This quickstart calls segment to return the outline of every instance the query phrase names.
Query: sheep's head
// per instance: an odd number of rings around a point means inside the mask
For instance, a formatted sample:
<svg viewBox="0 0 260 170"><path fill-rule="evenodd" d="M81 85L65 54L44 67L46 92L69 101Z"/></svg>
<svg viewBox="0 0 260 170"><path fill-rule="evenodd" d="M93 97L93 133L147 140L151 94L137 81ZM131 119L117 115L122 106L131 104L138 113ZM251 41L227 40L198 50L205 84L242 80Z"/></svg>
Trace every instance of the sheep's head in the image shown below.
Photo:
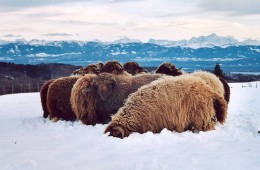
<svg viewBox="0 0 260 170"><path fill-rule="evenodd" d="M108 61L108 63L107 61L103 67L102 66L101 72L104 72L114 74L116 75L123 74L124 70L125 71L122 65L117 61Z"/></svg>
<svg viewBox="0 0 260 170"><path fill-rule="evenodd" d="M121 138L121 139L128 136L128 134L127 136L124 130L120 125L116 125L116 126L112 124L110 124L106 129L104 133L109 133L109 136L118 137L116 138Z"/></svg>
<svg viewBox="0 0 260 170"><path fill-rule="evenodd" d="M181 68L177 69L173 64L166 62L164 63L158 67L158 68L155 72L155 73L159 73L175 76L182 75Z"/></svg>
<svg viewBox="0 0 260 170"><path fill-rule="evenodd" d="M116 82L115 75L108 73L102 73L100 74L94 78L92 82L91 81L91 86L93 90L97 92L97 93L100 97L102 101L108 100L106 99L113 93Z"/></svg>
<svg viewBox="0 0 260 170"><path fill-rule="evenodd" d="M125 70L129 73L133 75L141 73L145 73L149 72L147 70L142 68L143 67L140 67L138 63L134 62L129 62L125 63L123 67L124 67Z"/></svg>
<svg viewBox="0 0 260 170"><path fill-rule="evenodd" d="M99 63L95 64L91 64L85 67L83 67L74 71L73 70L73 75L83 75L93 73L91 74L96 74L100 73L101 69L103 66L103 64L102 63Z"/></svg>

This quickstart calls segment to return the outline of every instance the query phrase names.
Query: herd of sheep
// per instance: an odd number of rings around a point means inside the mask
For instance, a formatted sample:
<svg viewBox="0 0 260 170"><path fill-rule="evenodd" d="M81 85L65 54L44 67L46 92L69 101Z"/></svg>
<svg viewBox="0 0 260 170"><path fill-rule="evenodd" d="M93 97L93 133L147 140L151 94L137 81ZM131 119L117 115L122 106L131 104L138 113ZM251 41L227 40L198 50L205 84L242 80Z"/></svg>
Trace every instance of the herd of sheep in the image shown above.
<svg viewBox="0 0 260 170"><path fill-rule="evenodd" d="M217 122L224 123L226 119L228 104L230 97L230 89L227 83L224 79L206 71L197 71L190 73L186 73L181 69L177 69L172 63L164 63L158 67L155 73L150 73L141 67L135 62L128 62L123 65L116 61L109 61L104 64L100 63L92 64L74 71L73 75L47 81L42 87L40 93L43 112L43 117L48 118L54 122L60 120L65 120L70 121L79 120L86 125L105 124L109 123L105 130L111 136L122 138L129 136L132 132L144 133L150 131L154 133L158 133L165 128L172 131L182 132L189 130L194 132L214 130Z"/></svg>

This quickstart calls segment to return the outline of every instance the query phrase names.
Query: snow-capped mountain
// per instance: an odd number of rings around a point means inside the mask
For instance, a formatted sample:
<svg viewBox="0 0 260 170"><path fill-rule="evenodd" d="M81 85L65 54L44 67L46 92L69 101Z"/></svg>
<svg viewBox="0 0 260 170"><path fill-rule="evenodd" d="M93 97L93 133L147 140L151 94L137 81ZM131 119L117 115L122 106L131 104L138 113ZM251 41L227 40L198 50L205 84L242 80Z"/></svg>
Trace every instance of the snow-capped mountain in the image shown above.
<svg viewBox="0 0 260 170"><path fill-rule="evenodd" d="M136 61L143 66L157 66L163 62L171 62L181 67L185 67L191 70L198 69L212 69L217 62L222 64L222 65L226 71L260 71L260 61L259 57L260 53L260 44L257 40L247 40L243 42L239 42L231 37L221 37L214 34L210 34L212 35L193 38L189 40L174 41L162 40L155 40L151 39L148 43L143 43L138 40L135 40L124 37L118 41L110 42L104 42L71 41L54 41L36 40L26 41L22 39L14 42L0 43L0 61L5 62L11 62L19 64L59 63L78 65L85 65L101 61L105 62L108 60L117 60L123 63L130 61Z"/></svg>
<svg viewBox="0 0 260 170"><path fill-rule="evenodd" d="M194 48L211 47L216 47L214 46L223 47L233 46L246 45L260 45L260 41L256 40L251 40L251 39L240 42L232 37L230 36L225 36L227 37L221 36L216 35L218 34L213 33L211 35L205 36L194 37L188 40L173 41L165 40L159 40L151 39L147 42L151 43L166 46L178 46Z"/></svg>
<svg viewBox="0 0 260 170"><path fill-rule="evenodd" d="M260 45L260 41L256 40L248 39L246 40L245 40L240 44L243 45Z"/></svg>
<svg viewBox="0 0 260 170"><path fill-rule="evenodd" d="M192 47L192 46L196 47L200 47L215 46L226 46L237 45L238 43L238 41L232 37L224 37L218 36L214 33L207 36L194 37L192 38L187 42L188 46Z"/></svg>
<svg viewBox="0 0 260 170"><path fill-rule="evenodd" d="M137 39L131 39L127 37L123 37L119 39L111 42L109 42L107 43L114 44L120 44L135 43L143 43L139 40Z"/></svg>

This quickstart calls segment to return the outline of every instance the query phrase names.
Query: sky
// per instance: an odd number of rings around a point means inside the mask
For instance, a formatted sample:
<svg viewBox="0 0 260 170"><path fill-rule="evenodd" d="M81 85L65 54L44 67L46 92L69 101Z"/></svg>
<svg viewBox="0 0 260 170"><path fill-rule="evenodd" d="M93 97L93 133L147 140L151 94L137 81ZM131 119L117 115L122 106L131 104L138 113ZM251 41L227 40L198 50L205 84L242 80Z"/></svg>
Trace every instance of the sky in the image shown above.
<svg viewBox="0 0 260 170"><path fill-rule="evenodd" d="M221 36L231 36L241 41L247 39L251 39L260 40L260 0L156 0L76 0L72 1L68 0L46 0L42 1L32 0L0 0L0 40L6 40L23 39L30 40L34 39L57 40L84 40L88 41L98 39L104 41L113 41L125 37L147 41L151 38L155 39L176 40L189 39L193 37L215 33Z"/></svg>

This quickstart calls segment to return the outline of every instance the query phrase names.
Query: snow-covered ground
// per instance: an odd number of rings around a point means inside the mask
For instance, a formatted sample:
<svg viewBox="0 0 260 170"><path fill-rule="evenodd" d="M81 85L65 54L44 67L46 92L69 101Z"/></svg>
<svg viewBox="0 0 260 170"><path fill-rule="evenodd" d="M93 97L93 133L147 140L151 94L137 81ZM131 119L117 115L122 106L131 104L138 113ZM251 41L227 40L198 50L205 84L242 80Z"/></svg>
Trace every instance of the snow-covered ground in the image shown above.
<svg viewBox="0 0 260 170"><path fill-rule="evenodd" d="M260 83L259 81L256 89L256 83L247 84L247 83L239 84L230 84L231 88L231 100L229 105L227 122L223 125L218 124L216 130L197 134L189 132L181 133L172 132L165 129L159 134L153 134L149 132L145 134L140 134L134 133L127 138L121 139L110 137L106 134L103 134L106 125L86 126L79 122L71 122L61 121L53 123L46 119L42 118L42 113L39 93L19 94L0 96L0 170L13 169L25 170L36 169L38 170L43 169L85 169L95 170L104 169L136 169L140 170L169 169L229 169L241 169L260 170L260 164L260 128Z"/></svg>

